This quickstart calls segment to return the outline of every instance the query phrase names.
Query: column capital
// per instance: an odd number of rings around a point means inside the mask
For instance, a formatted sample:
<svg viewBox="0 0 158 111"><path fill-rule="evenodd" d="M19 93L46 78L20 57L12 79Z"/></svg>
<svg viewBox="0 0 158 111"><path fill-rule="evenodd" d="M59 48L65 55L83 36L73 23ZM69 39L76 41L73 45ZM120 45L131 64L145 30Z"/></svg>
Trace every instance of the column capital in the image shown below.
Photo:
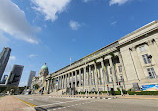
<svg viewBox="0 0 158 111"><path fill-rule="evenodd" d="M129 50L132 51L136 51L136 47L134 46L135 47L130 47Z"/></svg>
<svg viewBox="0 0 158 111"><path fill-rule="evenodd" d="M146 43L148 44L146 45L152 45L154 41L154 39L150 40L149 39Z"/></svg>

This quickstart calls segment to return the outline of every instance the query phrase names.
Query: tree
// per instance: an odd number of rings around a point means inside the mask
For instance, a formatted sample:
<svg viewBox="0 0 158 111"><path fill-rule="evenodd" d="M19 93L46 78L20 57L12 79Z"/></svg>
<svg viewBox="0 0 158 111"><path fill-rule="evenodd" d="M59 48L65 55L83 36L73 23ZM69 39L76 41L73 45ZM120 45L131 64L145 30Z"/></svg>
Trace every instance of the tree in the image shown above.
<svg viewBox="0 0 158 111"><path fill-rule="evenodd" d="M40 87L38 86L40 85L36 84L33 86L35 89L36 90Z"/></svg>

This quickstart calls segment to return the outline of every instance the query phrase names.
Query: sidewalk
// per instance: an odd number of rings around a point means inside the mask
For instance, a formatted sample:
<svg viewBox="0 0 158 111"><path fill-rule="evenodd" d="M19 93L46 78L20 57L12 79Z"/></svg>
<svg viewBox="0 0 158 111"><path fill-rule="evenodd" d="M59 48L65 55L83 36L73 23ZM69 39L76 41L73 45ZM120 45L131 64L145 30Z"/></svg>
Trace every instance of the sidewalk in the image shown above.
<svg viewBox="0 0 158 111"><path fill-rule="evenodd" d="M4 96L6 97L1 97L0 100L0 111L35 111L34 108L19 100L15 97L13 96Z"/></svg>

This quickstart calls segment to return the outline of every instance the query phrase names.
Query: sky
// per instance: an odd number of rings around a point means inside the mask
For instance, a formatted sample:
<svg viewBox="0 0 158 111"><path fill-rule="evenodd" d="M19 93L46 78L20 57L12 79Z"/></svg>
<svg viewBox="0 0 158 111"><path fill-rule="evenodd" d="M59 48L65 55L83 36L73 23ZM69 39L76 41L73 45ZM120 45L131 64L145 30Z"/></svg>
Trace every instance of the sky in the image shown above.
<svg viewBox="0 0 158 111"><path fill-rule="evenodd" d="M103 47L115 41L137 29L148 23L158 19L158 5L158 0L0 0L0 51L2 51L3 47L9 47L12 49L10 58L8 63L4 74L8 74L14 64L24 65L24 68L20 83L20 86L25 86L28 80L29 74L31 70L36 71L36 76L37 76L42 65L46 62L49 69L49 73L53 73L63 67L70 64L70 57L73 62Z"/></svg>

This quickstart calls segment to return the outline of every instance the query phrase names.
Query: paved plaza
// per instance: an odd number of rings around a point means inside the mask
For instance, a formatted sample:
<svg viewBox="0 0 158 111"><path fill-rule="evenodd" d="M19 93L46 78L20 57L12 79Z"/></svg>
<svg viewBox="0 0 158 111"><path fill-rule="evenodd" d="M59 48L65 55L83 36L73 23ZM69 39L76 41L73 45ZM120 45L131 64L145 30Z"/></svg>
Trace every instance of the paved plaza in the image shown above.
<svg viewBox="0 0 158 111"><path fill-rule="evenodd" d="M34 108L25 103L13 96L4 96L6 97L1 97L0 100L0 111L35 111Z"/></svg>

